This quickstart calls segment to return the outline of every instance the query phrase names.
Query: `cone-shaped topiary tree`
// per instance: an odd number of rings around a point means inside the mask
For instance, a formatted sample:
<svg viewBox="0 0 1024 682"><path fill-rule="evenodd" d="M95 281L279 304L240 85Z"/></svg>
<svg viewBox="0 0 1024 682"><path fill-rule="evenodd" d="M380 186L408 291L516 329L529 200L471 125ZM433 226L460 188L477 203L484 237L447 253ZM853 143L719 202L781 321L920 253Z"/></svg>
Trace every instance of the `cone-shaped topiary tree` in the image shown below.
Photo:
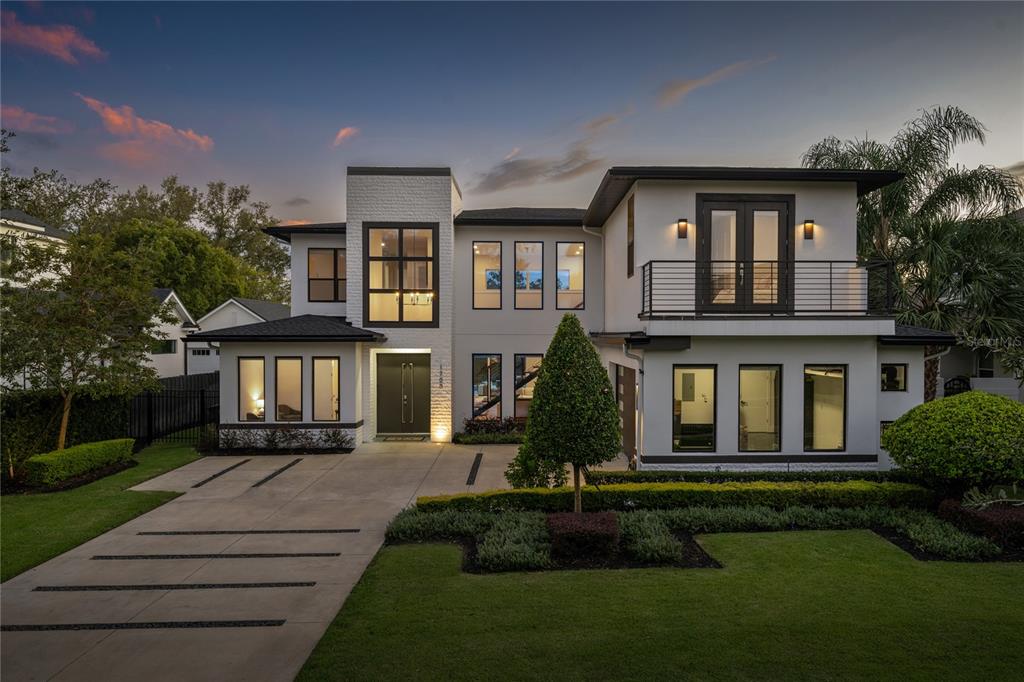
<svg viewBox="0 0 1024 682"><path fill-rule="evenodd" d="M544 482L564 483L565 465L572 464L575 492L575 512L581 512L580 468L612 460L622 448L618 410L611 384L597 352L575 314L565 314L542 361L528 415L525 439L516 459L509 467L508 478L515 484L515 476L541 476Z"/></svg>

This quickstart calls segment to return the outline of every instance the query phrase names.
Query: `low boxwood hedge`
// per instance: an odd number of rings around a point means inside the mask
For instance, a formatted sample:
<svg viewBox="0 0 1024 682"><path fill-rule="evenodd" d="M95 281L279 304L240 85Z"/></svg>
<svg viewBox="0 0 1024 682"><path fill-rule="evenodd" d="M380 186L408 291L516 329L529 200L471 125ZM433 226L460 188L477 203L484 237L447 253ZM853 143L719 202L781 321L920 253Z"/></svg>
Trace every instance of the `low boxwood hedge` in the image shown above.
<svg viewBox="0 0 1024 682"><path fill-rule="evenodd" d="M132 462L133 439L115 439L81 444L64 449L33 456L25 462L25 481L28 486L35 488L52 488L94 471Z"/></svg>
<svg viewBox="0 0 1024 682"><path fill-rule="evenodd" d="M477 445L500 444L522 444L526 435L518 432L502 433L468 433L456 432L452 438L452 442L456 444Z"/></svg>
<svg viewBox="0 0 1024 682"><path fill-rule="evenodd" d="M921 507L933 504L933 493L927 489L913 484L892 482L847 481L843 482L745 482L707 483L625 484L609 485L598 488L588 487L583 490L583 511L627 511L637 509L666 509L695 506L759 505L776 508L798 505L826 507L858 507L872 505L899 507ZM554 512L571 511L573 506L573 489L565 487L496 490L479 493L418 498L417 507L425 511L437 511L450 508L479 511L533 511Z"/></svg>
<svg viewBox="0 0 1024 682"><path fill-rule="evenodd" d="M924 484L919 475L903 470L876 471L872 470L759 471L656 471L612 470L596 469L587 471L586 477L588 483L600 486L612 484L631 483L703 482L710 483L759 481L776 482L841 482L859 480L878 482L895 482Z"/></svg>

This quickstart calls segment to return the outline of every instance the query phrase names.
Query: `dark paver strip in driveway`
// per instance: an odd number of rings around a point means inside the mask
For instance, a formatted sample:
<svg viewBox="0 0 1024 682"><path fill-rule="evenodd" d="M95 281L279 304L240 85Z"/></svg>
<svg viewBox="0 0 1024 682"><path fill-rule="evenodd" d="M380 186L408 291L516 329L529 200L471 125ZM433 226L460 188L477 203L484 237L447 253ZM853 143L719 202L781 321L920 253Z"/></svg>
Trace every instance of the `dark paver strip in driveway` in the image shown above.
<svg viewBox="0 0 1024 682"><path fill-rule="evenodd" d="M193 488L197 488L201 487L223 475L237 468L250 461L250 459L245 459L220 471L198 482L191 487Z"/></svg>
<svg viewBox="0 0 1024 682"><path fill-rule="evenodd" d="M360 533L360 528L346 528L344 529L264 529L240 530L208 530L186 531L146 531L138 532L137 535L144 536L179 536L202 535L234 535L257 534L273 535L278 534L329 534Z"/></svg>
<svg viewBox="0 0 1024 682"><path fill-rule="evenodd" d="M125 630L148 629L215 628L262 627L278 627L284 625L286 621L282 619L268 620L263 620L187 621L151 622L94 623L44 624L8 625L0 626L0 631L13 632L65 631L74 630Z"/></svg>
<svg viewBox="0 0 1024 682"><path fill-rule="evenodd" d="M253 488L259 487L263 485L297 464L302 461L303 458L296 458L295 460L276 470L264 478L253 484Z"/></svg>
<svg viewBox="0 0 1024 682"><path fill-rule="evenodd" d="M469 473L466 483L467 486L471 486L475 483L483 458L483 452L478 452L476 454Z"/></svg>
<svg viewBox="0 0 1024 682"><path fill-rule="evenodd" d="M240 589L263 588L311 587L316 585L315 581L307 582L249 582L235 583L149 584L104 585L43 585L35 587L33 591L54 592L82 592L105 591L163 591L209 589Z"/></svg>

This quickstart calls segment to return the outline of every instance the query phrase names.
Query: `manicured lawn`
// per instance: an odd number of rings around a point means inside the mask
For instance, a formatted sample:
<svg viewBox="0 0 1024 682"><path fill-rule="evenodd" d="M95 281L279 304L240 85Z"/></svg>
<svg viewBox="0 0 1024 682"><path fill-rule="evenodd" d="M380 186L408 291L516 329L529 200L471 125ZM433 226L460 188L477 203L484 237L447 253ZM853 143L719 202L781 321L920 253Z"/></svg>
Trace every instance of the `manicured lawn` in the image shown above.
<svg viewBox="0 0 1024 682"><path fill-rule="evenodd" d="M136 455L139 465L78 488L61 492L30 495L4 495L0 501L0 521L2 525L0 536L0 580L6 580L105 532L178 496L176 492L135 492L126 489L199 458L192 446L180 444L158 444L143 450Z"/></svg>
<svg viewBox="0 0 1024 682"><path fill-rule="evenodd" d="M706 535L699 540L724 569L657 569L474 575L460 573L461 550L451 545L408 545L383 548L303 668L298 680L413 679L808 679L1018 679L1024 664L1024 564L919 562L868 530Z"/></svg>

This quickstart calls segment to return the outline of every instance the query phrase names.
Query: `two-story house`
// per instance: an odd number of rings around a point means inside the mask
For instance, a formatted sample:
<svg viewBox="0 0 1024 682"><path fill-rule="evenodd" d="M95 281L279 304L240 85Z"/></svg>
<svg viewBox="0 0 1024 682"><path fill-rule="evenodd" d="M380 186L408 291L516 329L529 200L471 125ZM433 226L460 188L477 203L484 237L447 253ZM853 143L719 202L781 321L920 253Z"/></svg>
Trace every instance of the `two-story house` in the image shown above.
<svg viewBox="0 0 1024 682"><path fill-rule="evenodd" d="M448 439L466 418L526 417L538 366L562 315L572 311L590 332L618 393L623 426L623 448L643 468L729 466L888 466L878 441L882 427L924 399L926 351L954 342L948 334L896 325L889 308L888 272L856 259L857 197L900 179L897 172L693 167L615 167L608 170L587 209L517 208L462 210L462 193L448 168L348 168L346 222L269 228L268 233L291 243L292 317L195 334L189 340L221 344L221 429L263 429L282 424L312 430L345 428L359 443L385 437Z"/></svg>

